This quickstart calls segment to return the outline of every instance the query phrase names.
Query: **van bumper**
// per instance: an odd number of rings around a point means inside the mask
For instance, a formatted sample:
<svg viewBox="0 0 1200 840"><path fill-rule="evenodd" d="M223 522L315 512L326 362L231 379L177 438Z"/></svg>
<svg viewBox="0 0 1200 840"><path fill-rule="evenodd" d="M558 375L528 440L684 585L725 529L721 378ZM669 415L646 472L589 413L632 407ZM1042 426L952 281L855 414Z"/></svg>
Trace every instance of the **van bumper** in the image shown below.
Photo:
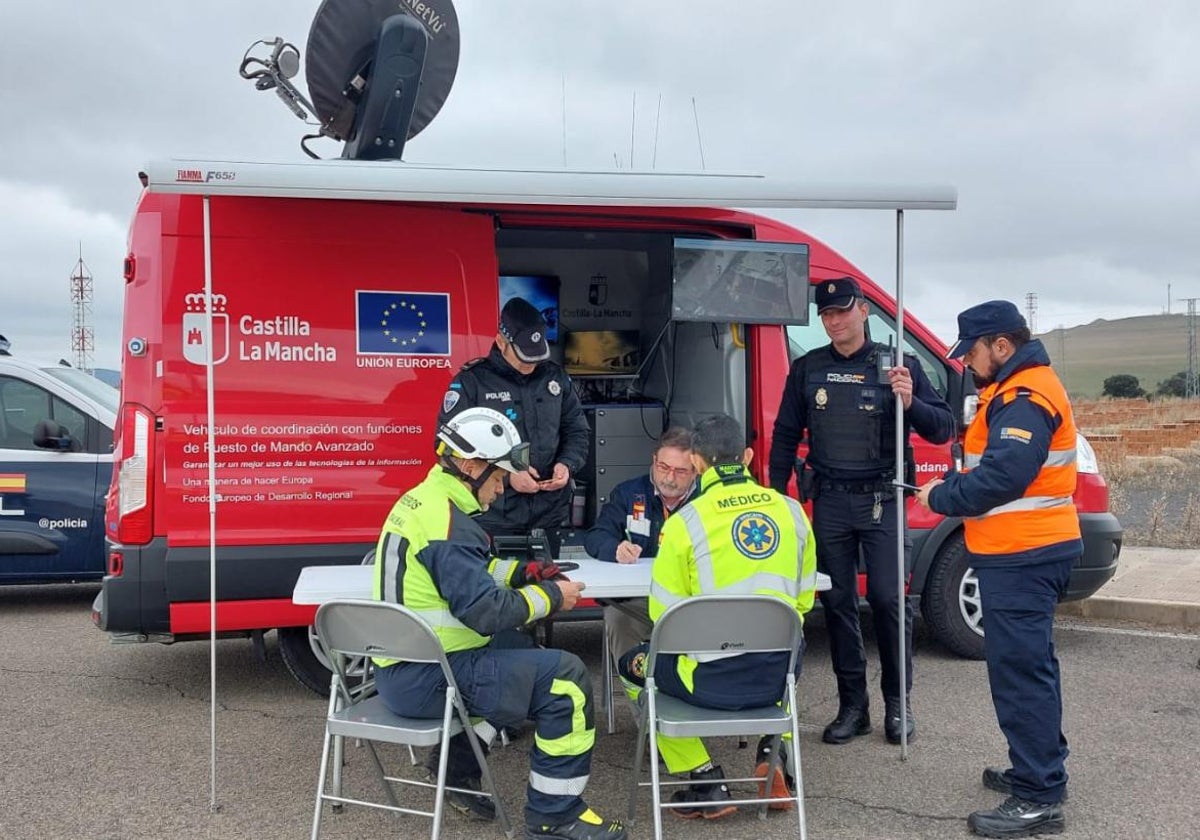
<svg viewBox="0 0 1200 840"><path fill-rule="evenodd" d="M101 583L101 590L93 603L92 618L98 629L122 637L135 639L141 635L151 639L170 632L165 582L166 539L158 538L143 546L129 546L107 541L108 554L118 553L122 555L123 573L119 575L105 575Z"/></svg>
<svg viewBox="0 0 1200 840"><path fill-rule="evenodd" d="M1072 571L1064 601L1079 600L1091 596L1113 577L1116 571L1123 539L1123 529L1116 517L1109 512L1099 513L1079 513L1083 546L1083 553Z"/></svg>

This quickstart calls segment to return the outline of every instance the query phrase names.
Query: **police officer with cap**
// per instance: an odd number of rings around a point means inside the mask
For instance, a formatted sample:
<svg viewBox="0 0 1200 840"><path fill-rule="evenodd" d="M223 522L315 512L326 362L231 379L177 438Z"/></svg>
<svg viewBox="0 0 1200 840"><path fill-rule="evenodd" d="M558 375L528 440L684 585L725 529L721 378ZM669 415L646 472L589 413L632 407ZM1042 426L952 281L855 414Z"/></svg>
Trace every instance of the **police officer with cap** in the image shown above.
<svg viewBox="0 0 1200 840"><path fill-rule="evenodd" d="M977 834L988 837L1014 837L1064 831L1067 742L1062 730L1062 685L1052 634L1055 607L1066 591L1072 568L1083 551L1079 519L1074 503L1077 434L1070 402L1042 343L1033 337L1014 303L997 300L973 306L958 315L959 339L948 355L963 358L980 390L977 409L964 436L963 470L929 482L917 493L917 501L942 515L963 517L965 543L979 583L989 681L997 719L1009 747L1009 767L988 767L982 773L982 785L1008 796L998 807L969 814L968 825Z"/></svg>
<svg viewBox="0 0 1200 840"><path fill-rule="evenodd" d="M888 348L868 338L866 325L869 309L858 282L849 276L817 282L814 293L818 312L831 343L808 352L792 364L784 389L770 447L769 472L771 486L784 493L795 466L798 445L807 430L808 453L801 479L801 495L812 499L818 569L831 577L832 588L821 593L839 696L839 712L823 733L825 743L840 744L872 732L866 677L866 658L859 619L857 577L860 552L867 566L867 601L872 609L881 662L881 687L885 705L885 736L890 743L901 743L900 639L898 629L901 605L898 591L895 471L895 399L903 404L906 441L910 429L932 443L945 443L953 434L953 419L946 401L935 391L915 357L905 357L903 365L889 365ZM906 696L911 689L912 605L905 597ZM915 736L915 721L907 709L907 740Z"/></svg>
<svg viewBox="0 0 1200 840"><path fill-rule="evenodd" d="M497 336L488 356L467 362L449 385L437 420L440 426L466 408L483 406L498 411L512 422L531 447L529 468L511 476L509 491L478 519L490 534L524 534L535 528L553 529L563 524L569 514L572 475L582 468L587 458L589 427L567 373L550 358L546 320L538 309L519 296L508 301L502 309Z"/></svg>

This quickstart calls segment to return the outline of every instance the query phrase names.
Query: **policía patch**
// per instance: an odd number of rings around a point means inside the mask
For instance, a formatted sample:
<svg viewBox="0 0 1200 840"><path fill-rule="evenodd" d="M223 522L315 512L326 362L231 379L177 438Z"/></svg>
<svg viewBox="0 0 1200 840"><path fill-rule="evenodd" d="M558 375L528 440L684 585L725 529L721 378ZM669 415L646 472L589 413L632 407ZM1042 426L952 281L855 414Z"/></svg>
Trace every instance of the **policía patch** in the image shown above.
<svg viewBox="0 0 1200 840"><path fill-rule="evenodd" d="M460 393L454 390L448 390L443 397L443 412L449 413L460 400Z"/></svg>
<svg viewBox="0 0 1200 840"><path fill-rule="evenodd" d="M756 560L771 556L778 547L780 531L773 519L762 512L755 511L740 515L734 521L731 532L734 544L743 555Z"/></svg>
<svg viewBox="0 0 1200 840"><path fill-rule="evenodd" d="M557 380L553 379L549 381L547 387L552 396L560 396L562 389L560 384Z"/></svg>
<svg viewBox="0 0 1200 840"><path fill-rule="evenodd" d="M1015 427L1002 427L1000 431L1001 440L1015 440L1027 444L1031 442L1032 436L1032 432Z"/></svg>
<svg viewBox="0 0 1200 840"><path fill-rule="evenodd" d="M814 397L817 408L825 408L828 401L828 393L824 387L819 387L816 392Z"/></svg>

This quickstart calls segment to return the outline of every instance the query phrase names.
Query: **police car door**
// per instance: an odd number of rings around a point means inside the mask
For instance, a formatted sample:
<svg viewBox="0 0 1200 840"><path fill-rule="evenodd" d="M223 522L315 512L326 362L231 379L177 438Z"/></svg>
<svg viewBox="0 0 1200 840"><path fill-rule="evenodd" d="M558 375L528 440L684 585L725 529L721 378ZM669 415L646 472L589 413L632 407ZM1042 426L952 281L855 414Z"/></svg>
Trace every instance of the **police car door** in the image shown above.
<svg viewBox="0 0 1200 840"><path fill-rule="evenodd" d="M0 583L99 579L105 571L103 536L103 500L111 475L112 417L99 418L107 411L36 367L11 363L0 367ZM45 439L47 430L66 434L54 434L51 440ZM82 372L65 369L78 376L88 376ZM40 421L51 421L55 426L39 425Z"/></svg>

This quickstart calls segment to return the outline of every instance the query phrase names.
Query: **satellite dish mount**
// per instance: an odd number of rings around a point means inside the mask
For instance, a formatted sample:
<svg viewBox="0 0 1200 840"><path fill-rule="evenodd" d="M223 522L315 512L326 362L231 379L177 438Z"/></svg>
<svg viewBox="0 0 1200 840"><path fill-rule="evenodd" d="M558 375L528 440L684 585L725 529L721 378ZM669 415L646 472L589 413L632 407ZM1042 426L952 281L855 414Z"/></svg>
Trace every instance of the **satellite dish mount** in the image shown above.
<svg viewBox="0 0 1200 840"><path fill-rule="evenodd" d="M407 141L428 125L444 103L456 75L459 52L457 18L450 0L325 0L314 17L306 50L306 74L311 99L306 99L290 81L299 70L299 51L281 38L254 42L244 57L239 72L245 78L254 80L258 90L274 90L294 114L319 129L301 140L303 151L316 158L305 142L321 136L344 142L342 158L358 160L400 160ZM265 59L249 55L260 44L272 48Z"/></svg>

